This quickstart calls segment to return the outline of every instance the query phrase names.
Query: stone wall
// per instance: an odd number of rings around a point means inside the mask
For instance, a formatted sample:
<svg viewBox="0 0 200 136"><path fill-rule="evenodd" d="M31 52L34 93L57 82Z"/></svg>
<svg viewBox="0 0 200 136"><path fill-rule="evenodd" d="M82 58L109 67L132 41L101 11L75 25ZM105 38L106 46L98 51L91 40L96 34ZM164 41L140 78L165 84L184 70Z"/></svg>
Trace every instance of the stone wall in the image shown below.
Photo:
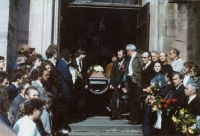
<svg viewBox="0 0 200 136"><path fill-rule="evenodd" d="M150 13L150 46L149 44L150 50L164 51L168 53L170 49L174 47L180 50L181 53L180 56L183 60L186 60L186 54L187 52L186 48L187 44L187 4L170 3L169 4L167 0L159 0L161 1L155 0L151 0L150 2L151 6Z"/></svg>
<svg viewBox="0 0 200 136"><path fill-rule="evenodd" d="M12 71L12 65L17 56L17 28L18 12L18 1L16 0L10 0L10 4L9 19L8 36L7 54L8 57L7 58L7 71L10 72Z"/></svg>
<svg viewBox="0 0 200 136"><path fill-rule="evenodd" d="M200 5L200 1L188 1L187 5L188 7L188 15L187 13L188 20L188 37L187 42L188 40L187 49L187 60L192 60L198 64L200 65L200 26L199 28L200 20Z"/></svg>

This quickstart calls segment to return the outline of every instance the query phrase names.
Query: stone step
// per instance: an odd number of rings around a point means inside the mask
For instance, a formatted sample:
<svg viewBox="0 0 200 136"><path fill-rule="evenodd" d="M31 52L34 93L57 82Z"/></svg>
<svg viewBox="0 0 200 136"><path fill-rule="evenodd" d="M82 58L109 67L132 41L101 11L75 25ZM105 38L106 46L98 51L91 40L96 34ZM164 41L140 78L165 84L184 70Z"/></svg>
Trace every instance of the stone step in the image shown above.
<svg viewBox="0 0 200 136"><path fill-rule="evenodd" d="M126 124L124 123L128 120L110 120L110 118L109 117L101 116L94 116L96 117L92 117L85 119L87 120L74 120L70 123L68 124L64 124L64 128L65 128L71 132L105 132L112 132L127 131L140 131L141 129L141 125L134 125Z"/></svg>
<svg viewBox="0 0 200 136"><path fill-rule="evenodd" d="M142 136L142 135L137 133L140 131L136 131L132 132L70 132L67 134L60 134L62 133L56 135L59 136Z"/></svg>

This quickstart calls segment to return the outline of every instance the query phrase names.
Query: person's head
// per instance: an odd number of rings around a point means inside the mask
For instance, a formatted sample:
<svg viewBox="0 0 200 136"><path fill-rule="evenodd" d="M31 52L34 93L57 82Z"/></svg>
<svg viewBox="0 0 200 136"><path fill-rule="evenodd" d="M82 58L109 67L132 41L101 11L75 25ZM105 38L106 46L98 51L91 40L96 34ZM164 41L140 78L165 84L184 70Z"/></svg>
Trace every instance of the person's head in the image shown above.
<svg viewBox="0 0 200 136"><path fill-rule="evenodd" d="M29 51L30 56L31 56L36 53L35 48L31 47L30 46Z"/></svg>
<svg viewBox="0 0 200 136"><path fill-rule="evenodd" d="M171 84L173 82L172 77L173 76L167 73L165 73L165 80L166 82Z"/></svg>
<svg viewBox="0 0 200 136"><path fill-rule="evenodd" d="M0 85L3 85L7 87L9 86L9 82L8 75L6 72L0 71Z"/></svg>
<svg viewBox="0 0 200 136"><path fill-rule="evenodd" d="M153 62L159 61L158 60L158 52L154 50L152 51L151 52L151 58Z"/></svg>
<svg viewBox="0 0 200 136"><path fill-rule="evenodd" d="M122 49L118 50L117 56L118 54L118 60L121 61L125 56L125 50Z"/></svg>
<svg viewBox="0 0 200 136"><path fill-rule="evenodd" d="M37 67L42 65L41 64L42 55L37 53L35 55L34 53L31 57L30 55L30 61L33 67Z"/></svg>
<svg viewBox="0 0 200 136"><path fill-rule="evenodd" d="M194 65L190 70L191 77L196 78L196 77L200 77L200 67L198 65Z"/></svg>
<svg viewBox="0 0 200 136"><path fill-rule="evenodd" d="M49 59L54 59L54 61L57 57L57 51L56 53L55 49L50 49L46 51L46 57Z"/></svg>
<svg viewBox="0 0 200 136"><path fill-rule="evenodd" d="M41 81L42 80L46 80L44 81L48 80L50 72L44 67L40 66L41 67L38 67L32 71L32 78L33 80L37 80Z"/></svg>
<svg viewBox="0 0 200 136"><path fill-rule="evenodd" d="M27 88L26 87L25 94L25 99L27 100L39 98L39 93L36 87L30 86Z"/></svg>
<svg viewBox="0 0 200 136"><path fill-rule="evenodd" d="M80 59L84 59L86 56L86 51L79 49L75 55L76 57Z"/></svg>
<svg viewBox="0 0 200 136"><path fill-rule="evenodd" d="M190 97L194 95L198 92L199 89L198 84L194 83L187 83L185 89L185 95L189 97Z"/></svg>
<svg viewBox="0 0 200 136"><path fill-rule="evenodd" d="M25 55L21 54L20 56L19 54L17 58L18 64L22 64L26 62L27 58Z"/></svg>
<svg viewBox="0 0 200 136"><path fill-rule="evenodd" d="M2 85L0 85L0 111L4 112L5 114L7 112L10 107L9 106L9 101L8 97L7 90L6 86Z"/></svg>
<svg viewBox="0 0 200 136"><path fill-rule="evenodd" d="M193 62L185 62L184 65L184 73L186 74L190 74L190 71L194 64Z"/></svg>
<svg viewBox="0 0 200 136"><path fill-rule="evenodd" d="M159 58L158 56L159 61L163 64L168 64L168 60L167 55L168 57L167 53L166 53L162 51L159 53Z"/></svg>
<svg viewBox="0 0 200 136"><path fill-rule="evenodd" d="M181 73L177 72L174 72L173 75L173 82L174 86L178 86L182 83L183 79L183 75L182 77Z"/></svg>
<svg viewBox="0 0 200 136"><path fill-rule="evenodd" d="M71 63L72 57L72 55L70 51L66 49L62 51L60 55L60 57L64 59L66 61L68 62L66 63Z"/></svg>
<svg viewBox="0 0 200 136"><path fill-rule="evenodd" d="M24 114L33 117L30 119L35 120L39 119L40 116L42 112L42 108L44 105L43 101L39 99L33 99L26 101L24 104Z"/></svg>
<svg viewBox="0 0 200 136"><path fill-rule="evenodd" d="M18 55L22 54L26 56L27 57L29 57L30 54L29 53L30 46L26 44L21 44L23 45L18 46Z"/></svg>
<svg viewBox="0 0 200 136"><path fill-rule="evenodd" d="M29 87L31 86L29 81L24 81L23 83L18 86L18 92L22 94L24 97L25 95L25 90Z"/></svg>
<svg viewBox="0 0 200 136"><path fill-rule="evenodd" d="M150 60L151 62L151 53L147 51L145 52L143 52L142 56L142 60L144 64L147 64Z"/></svg>
<svg viewBox="0 0 200 136"><path fill-rule="evenodd" d="M178 58L180 53L178 49L175 48L171 49L169 54L171 55L169 56L172 61L177 59Z"/></svg>
<svg viewBox="0 0 200 136"><path fill-rule="evenodd" d="M47 50L51 50L52 49L56 51L57 53L59 49L59 47L55 44L50 44L47 49Z"/></svg>
<svg viewBox="0 0 200 136"><path fill-rule="evenodd" d="M0 56L0 68L2 71L5 65L4 58L3 56L2 56Z"/></svg>
<svg viewBox="0 0 200 136"><path fill-rule="evenodd" d="M128 44L126 47L126 51L128 56L131 57L134 52L136 52L136 46L132 44Z"/></svg>
<svg viewBox="0 0 200 136"><path fill-rule="evenodd" d="M44 103L45 108L46 106L46 109L49 109L51 106L55 97L52 93L48 92L46 92L40 96L40 98Z"/></svg>
<svg viewBox="0 0 200 136"><path fill-rule="evenodd" d="M45 67L48 71L51 71L51 62L49 60L45 60L41 63L41 67Z"/></svg>
<svg viewBox="0 0 200 136"><path fill-rule="evenodd" d="M24 78L25 72L20 69L16 69L12 72L11 77L11 81L14 82L18 83L18 85L22 83Z"/></svg>
<svg viewBox="0 0 200 136"><path fill-rule="evenodd" d="M19 64L18 67L20 70L24 71L24 79L28 79L29 77L30 66L25 63L21 63L23 64Z"/></svg>
<svg viewBox="0 0 200 136"><path fill-rule="evenodd" d="M115 62L117 59L117 57L114 53L112 56L112 62Z"/></svg>
<svg viewBox="0 0 200 136"><path fill-rule="evenodd" d="M157 62L154 63L154 68L153 68L156 73L159 73L161 70L161 63L157 61Z"/></svg>

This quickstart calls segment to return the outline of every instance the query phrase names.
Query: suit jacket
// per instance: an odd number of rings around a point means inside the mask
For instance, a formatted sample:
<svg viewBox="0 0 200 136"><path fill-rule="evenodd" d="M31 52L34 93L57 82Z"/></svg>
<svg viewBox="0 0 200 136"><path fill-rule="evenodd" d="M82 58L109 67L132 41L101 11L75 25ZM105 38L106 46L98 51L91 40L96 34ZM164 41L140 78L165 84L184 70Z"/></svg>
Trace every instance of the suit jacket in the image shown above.
<svg viewBox="0 0 200 136"><path fill-rule="evenodd" d="M37 88L38 91L40 95L44 94L45 91L44 88L39 85L37 81L36 82L35 80L31 82L31 85Z"/></svg>
<svg viewBox="0 0 200 136"><path fill-rule="evenodd" d="M185 88L183 84L181 84L178 88L177 90L176 87L173 89L173 98L176 98L177 100L177 106L180 107L185 107L185 103L186 97L184 92Z"/></svg>
<svg viewBox="0 0 200 136"><path fill-rule="evenodd" d="M195 116L200 115L200 104L199 106L200 102L200 98L197 97L197 96L189 103L190 104L186 103L186 107L190 112L192 114Z"/></svg>
<svg viewBox="0 0 200 136"><path fill-rule="evenodd" d="M51 83L52 86L56 86L55 87L59 93L62 89L61 84L59 82L57 70L55 65L54 67L54 64L50 61L49 61L51 65L51 69L49 78L48 78L50 83Z"/></svg>
<svg viewBox="0 0 200 136"><path fill-rule="evenodd" d="M123 76L124 78L126 68L128 63L127 60L124 59L124 60L121 65L120 69L119 70L118 61L115 61L113 64L113 65L110 78L110 84L115 86L116 85L121 85L121 86L123 85L125 81L123 81Z"/></svg>
<svg viewBox="0 0 200 136"><path fill-rule="evenodd" d="M67 64L65 60L61 58L58 62L57 64L57 68L58 78L60 83L62 87L62 92L65 97L71 96L70 95L70 89L71 89L73 85L72 76L69 70L69 66L68 62Z"/></svg>
<svg viewBox="0 0 200 136"><path fill-rule="evenodd" d="M132 82L137 83L141 88L141 76L142 68L143 64L142 59L140 54L136 52L136 54L132 62L132 64L128 64L132 66L133 74L131 77L132 81ZM128 65L127 68L128 70Z"/></svg>
<svg viewBox="0 0 200 136"><path fill-rule="evenodd" d="M141 80L142 88L148 88L146 87L150 86L150 82L152 78L153 78L155 74L153 73L155 73L153 69L154 68L154 64L152 61L146 68L144 71L142 67Z"/></svg>
<svg viewBox="0 0 200 136"><path fill-rule="evenodd" d="M87 63L83 60L82 61L82 69L81 74L83 79L80 81L85 84L89 84L88 79L88 72L87 74L88 67ZM71 66L76 69L79 70L79 67L78 69L79 65L79 63L78 65L75 57L73 60L72 58Z"/></svg>
<svg viewBox="0 0 200 136"><path fill-rule="evenodd" d="M12 83L9 87L8 92L8 94L10 102L12 102L14 98L18 95L18 88L13 84Z"/></svg>

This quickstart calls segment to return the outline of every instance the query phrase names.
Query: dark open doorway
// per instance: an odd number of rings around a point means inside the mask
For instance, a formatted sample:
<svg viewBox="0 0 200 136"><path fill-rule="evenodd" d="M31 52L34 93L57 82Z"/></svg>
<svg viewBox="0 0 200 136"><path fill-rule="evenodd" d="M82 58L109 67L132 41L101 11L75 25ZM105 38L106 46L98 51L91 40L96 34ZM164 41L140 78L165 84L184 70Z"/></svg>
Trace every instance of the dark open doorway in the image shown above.
<svg viewBox="0 0 200 136"><path fill-rule="evenodd" d="M92 64L103 59L107 59L107 61L111 61L112 54L116 54L118 49L124 49L127 44L130 43L136 44L136 39L137 31L136 33L137 25L137 18L138 10L130 9L119 9L97 8L74 7L70 7L66 4L67 5L62 5L62 9L61 13L62 19L60 33L60 46L61 50L66 48L70 50L74 53L80 48L86 49L87 53L87 59L88 63Z"/></svg>

